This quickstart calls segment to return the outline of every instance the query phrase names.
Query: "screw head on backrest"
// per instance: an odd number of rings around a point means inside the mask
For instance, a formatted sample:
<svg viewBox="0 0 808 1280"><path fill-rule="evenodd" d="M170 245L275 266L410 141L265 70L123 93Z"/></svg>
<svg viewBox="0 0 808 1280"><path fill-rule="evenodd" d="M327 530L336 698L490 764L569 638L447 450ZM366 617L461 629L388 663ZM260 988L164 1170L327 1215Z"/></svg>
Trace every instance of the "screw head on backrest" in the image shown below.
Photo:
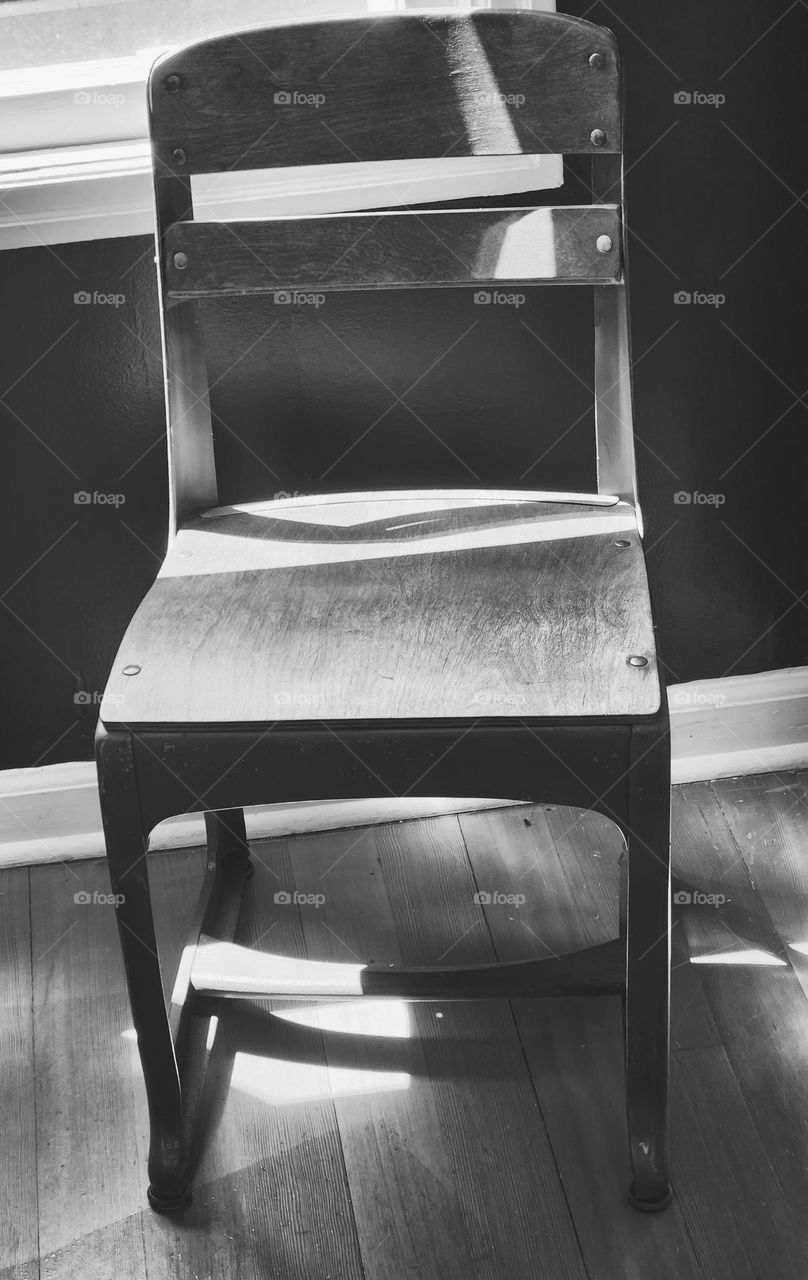
<svg viewBox="0 0 808 1280"><path fill-rule="evenodd" d="M169 155L172 163L178 166L182 166L186 163L187 157L186 152L181 148L174 148Z"/></svg>
<svg viewBox="0 0 808 1280"><path fill-rule="evenodd" d="M588 65L593 69L601 69L604 64L604 59L602 53L596 52L591 54L588 60Z"/></svg>
<svg viewBox="0 0 808 1280"><path fill-rule="evenodd" d="M172 74L165 79L165 87L168 93L176 93L180 89L181 83L180 75Z"/></svg>
<svg viewBox="0 0 808 1280"><path fill-rule="evenodd" d="M601 129L597 128L592 130L590 137L590 142L595 146L600 147L604 145L606 141L606 133Z"/></svg>

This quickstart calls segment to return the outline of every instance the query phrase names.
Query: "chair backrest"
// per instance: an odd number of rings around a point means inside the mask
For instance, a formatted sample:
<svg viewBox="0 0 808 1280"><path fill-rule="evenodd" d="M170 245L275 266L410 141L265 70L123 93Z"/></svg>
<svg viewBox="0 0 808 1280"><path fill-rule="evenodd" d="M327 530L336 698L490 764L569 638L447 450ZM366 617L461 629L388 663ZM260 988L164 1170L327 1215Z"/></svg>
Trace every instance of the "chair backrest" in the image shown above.
<svg viewBox="0 0 808 1280"><path fill-rule="evenodd" d="M636 503L623 222L622 137L619 53L611 32L579 19L550 13L481 11L454 15L403 14L313 22L238 32L200 42L165 56L152 68L148 90L153 154L173 525L217 501L211 420L199 310L202 297L291 291L498 285L502 282L591 285L595 296L595 415L599 490ZM418 158L436 164L444 157L542 153L591 155L593 204L537 208L356 213L305 218L204 222L193 221L191 175L302 165Z"/></svg>

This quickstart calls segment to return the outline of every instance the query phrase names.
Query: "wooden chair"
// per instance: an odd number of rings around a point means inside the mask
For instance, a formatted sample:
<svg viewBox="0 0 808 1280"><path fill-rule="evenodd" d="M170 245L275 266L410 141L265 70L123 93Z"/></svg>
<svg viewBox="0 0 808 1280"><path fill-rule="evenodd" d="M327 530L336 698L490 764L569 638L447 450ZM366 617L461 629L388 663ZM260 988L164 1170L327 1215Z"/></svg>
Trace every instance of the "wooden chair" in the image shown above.
<svg viewBox="0 0 808 1280"><path fill-rule="evenodd" d="M160 59L149 79L171 487L170 544L162 569L124 637L102 704L96 753L108 859L150 1114L149 1201L157 1211L178 1211L189 1199L183 1106L193 1054L192 1016L226 993L301 998L393 996L410 1000L620 993L624 1000L627 1106L633 1204L652 1211L669 1203L667 1128L669 1004L669 738L666 702L656 655L635 487L623 223L619 55L609 30L547 12L478 12L461 16L357 18L250 31L203 41ZM597 494L473 490L354 493L219 507L200 316L200 298L295 290L502 286L504 282L591 286L594 294ZM598 809L621 827L628 851L620 938L559 959L429 970L288 962L232 942L250 862L242 806L281 800L476 794ZM573 207L397 212L230 223L193 221L191 175L273 166L418 157L434 162L455 155L561 153L591 156L593 204ZM150 831L168 815L204 810L208 836L208 867L195 926L166 1012L144 856Z"/></svg>

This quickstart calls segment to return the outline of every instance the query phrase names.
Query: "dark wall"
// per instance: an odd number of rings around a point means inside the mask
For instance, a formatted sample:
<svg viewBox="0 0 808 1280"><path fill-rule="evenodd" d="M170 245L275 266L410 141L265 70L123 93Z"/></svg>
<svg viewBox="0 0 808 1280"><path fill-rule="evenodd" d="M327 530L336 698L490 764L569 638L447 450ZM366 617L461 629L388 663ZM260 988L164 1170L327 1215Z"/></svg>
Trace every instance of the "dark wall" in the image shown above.
<svg viewBox="0 0 808 1280"><path fill-rule="evenodd" d="M802 142L795 99L802 77L800 10L755 2L651 6L633 3L586 10L587 17L613 27L623 49L627 82L627 156L638 461L649 563L665 662L672 681L750 672L806 662L805 565L802 497L806 479L805 414L798 404L805 325L801 315L804 209L795 199ZM4 323L0 408L6 450L2 689L4 706L2 768L89 756L99 694L126 623L155 575L164 546L167 504L159 343L151 242L145 237L7 252L0 257ZM528 291L522 307L475 307L472 290L330 297L320 310L232 302L209 308L207 326L223 500L384 485L479 484L589 488L593 483L591 384L591 300L583 290ZM726 96L720 105L674 103L679 90ZM124 296L119 304L74 304L79 290ZM679 292L724 295L721 305L673 302ZM123 495L120 504L75 503L75 493ZM676 502L676 494L697 492L717 500Z"/></svg>

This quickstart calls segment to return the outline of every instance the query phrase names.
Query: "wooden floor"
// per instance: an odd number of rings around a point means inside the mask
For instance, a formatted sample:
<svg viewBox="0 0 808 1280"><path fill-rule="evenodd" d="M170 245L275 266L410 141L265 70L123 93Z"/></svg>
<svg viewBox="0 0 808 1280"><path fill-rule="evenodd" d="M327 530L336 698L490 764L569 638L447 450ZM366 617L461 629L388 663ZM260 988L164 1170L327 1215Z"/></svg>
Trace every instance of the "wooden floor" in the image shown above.
<svg viewBox="0 0 808 1280"><path fill-rule="evenodd" d="M220 1015L205 1106L205 1136L196 1155L195 1202L182 1223L159 1218L145 1208L146 1112L110 904L75 897L109 892L105 866L99 861L5 871L0 899L0 1095L4 1200L0 1221L1 1278L252 1280L413 1280L647 1279L806 1280L808 1262L808 775L768 776L678 788L674 796L674 871L694 888L729 899L674 906L672 1142L676 1201L665 1215L640 1215L627 1204L619 1000L610 998L460 1005L335 1005L291 1020L234 1002ZM256 874L239 930L241 939L264 949L339 961L458 963L561 952L617 934L617 835L598 817L538 806L301 837L255 845ZM202 866L199 850L152 855L165 956L173 972ZM325 899L302 906L274 902L275 893L296 891ZM523 896L523 902L474 903L476 892Z"/></svg>

